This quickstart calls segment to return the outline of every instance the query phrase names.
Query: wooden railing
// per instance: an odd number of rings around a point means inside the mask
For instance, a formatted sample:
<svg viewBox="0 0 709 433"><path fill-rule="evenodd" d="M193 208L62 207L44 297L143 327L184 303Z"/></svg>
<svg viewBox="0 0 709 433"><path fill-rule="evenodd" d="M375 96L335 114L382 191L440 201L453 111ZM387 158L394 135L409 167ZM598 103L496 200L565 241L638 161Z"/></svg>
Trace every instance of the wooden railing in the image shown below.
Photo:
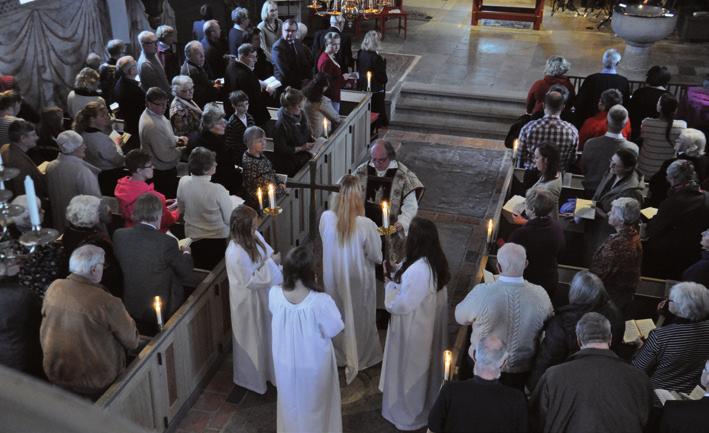
<svg viewBox="0 0 709 433"><path fill-rule="evenodd" d="M229 305L229 285L224 264L222 261L199 285L186 301L167 322L162 332L152 339L127 369L96 403L96 405L154 431L163 432L170 428L191 405L218 365L231 344L231 321ZM346 92L345 96L348 115L311 161L292 178L292 182L311 185L318 184L331 185L353 169L366 155L370 139L370 96L363 92ZM318 217L327 206L330 192L302 187L292 188L289 194L280 200L278 204L284 210L276 219L268 217L263 220L260 229L266 238L277 251L285 252L305 241L312 232Z"/></svg>

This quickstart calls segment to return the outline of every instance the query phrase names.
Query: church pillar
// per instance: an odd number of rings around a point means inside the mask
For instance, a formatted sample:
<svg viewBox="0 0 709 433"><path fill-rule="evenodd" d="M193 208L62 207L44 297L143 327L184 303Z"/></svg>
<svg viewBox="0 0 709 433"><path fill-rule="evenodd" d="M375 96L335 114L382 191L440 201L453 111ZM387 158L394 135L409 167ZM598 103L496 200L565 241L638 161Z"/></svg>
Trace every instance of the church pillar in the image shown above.
<svg viewBox="0 0 709 433"><path fill-rule="evenodd" d="M130 22L125 1L107 1L106 3L109 11L112 33L112 39L119 39L126 42L130 42Z"/></svg>

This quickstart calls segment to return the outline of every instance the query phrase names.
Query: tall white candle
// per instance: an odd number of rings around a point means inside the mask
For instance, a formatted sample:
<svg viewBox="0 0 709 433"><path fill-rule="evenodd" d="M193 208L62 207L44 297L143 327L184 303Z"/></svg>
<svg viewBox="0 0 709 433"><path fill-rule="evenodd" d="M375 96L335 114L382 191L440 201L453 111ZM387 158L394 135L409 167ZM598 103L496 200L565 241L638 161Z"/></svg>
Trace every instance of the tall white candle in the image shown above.
<svg viewBox="0 0 709 433"><path fill-rule="evenodd" d="M257 197L259 205L260 210L263 210L263 192L260 186L257 189Z"/></svg>
<svg viewBox="0 0 709 433"><path fill-rule="evenodd" d="M389 226L389 205L387 201L382 201L381 205L382 211L382 225L386 230Z"/></svg>
<svg viewBox="0 0 709 433"><path fill-rule="evenodd" d="M367 79L367 91L370 92L371 92L371 83L372 73L371 71L367 71L367 75L366 73Z"/></svg>
<svg viewBox="0 0 709 433"><path fill-rule="evenodd" d="M328 135L329 123L327 118L323 118L323 124L324 134L324 138L328 138L329 134Z"/></svg>
<svg viewBox="0 0 709 433"><path fill-rule="evenodd" d="M268 192L269 206L271 209L275 209L276 207L275 190L275 186L271 183L269 183L267 189L268 187Z"/></svg>
<svg viewBox="0 0 709 433"><path fill-rule="evenodd" d="M162 304L160 296L155 296L154 298L153 307L155 311L158 325L161 329L163 327L162 306Z"/></svg>
<svg viewBox="0 0 709 433"><path fill-rule="evenodd" d="M26 176L24 182L25 191L27 203L27 207L31 222L32 226L38 226L41 224L40 219L39 210L37 205L37 201L34 183L30 176Z"/></svg>
<svg viewBox="0 0 709 433"><path fill-rule="evenodd" d="M488 220L487 231L487 241L489 244L492 240L493 226L493 220L491 219Z"/></svg>
<svg viewBox="0 0 709 433"><path fill-rule="evenodd" d="M512 156L513 161L515 161L517 157L517 153L519 144L519 139L516 139L513 141Z"/></svg>
<svg viewBox="0 0 709 433"><path fill-rule="evenodd" d="M450 376L452 360L452 351L448 350L445 350L443 356L444 354L444 380L446 381L450 380Z"/></svg>

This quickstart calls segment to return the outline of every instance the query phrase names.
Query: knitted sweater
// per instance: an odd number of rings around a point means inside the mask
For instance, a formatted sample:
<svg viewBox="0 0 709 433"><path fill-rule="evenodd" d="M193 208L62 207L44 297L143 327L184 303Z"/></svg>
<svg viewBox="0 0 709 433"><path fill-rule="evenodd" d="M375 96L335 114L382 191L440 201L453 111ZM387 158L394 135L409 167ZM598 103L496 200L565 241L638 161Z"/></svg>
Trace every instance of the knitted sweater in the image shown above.
<svg viewBox="0 0 709 433"><path fill-rule="evenodd" d="M472 325L471 345L475 347L481 338L490 335L495 335L506 343L509 354L509 359L503 371L509 373L520 373L530 371L540 335L545 322L553 313L553 307L545 290L520 278L501 277L493 284L479 284L472 289L463 301L456 306L455 313L456 321L462 325Z"/></svg>

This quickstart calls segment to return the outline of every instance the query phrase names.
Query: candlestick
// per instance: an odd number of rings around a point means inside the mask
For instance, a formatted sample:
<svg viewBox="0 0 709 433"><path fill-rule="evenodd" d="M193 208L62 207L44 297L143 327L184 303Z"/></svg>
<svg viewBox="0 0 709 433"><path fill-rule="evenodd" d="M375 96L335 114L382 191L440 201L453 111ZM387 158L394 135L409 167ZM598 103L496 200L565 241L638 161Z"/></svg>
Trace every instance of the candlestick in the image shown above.
<svg viewBox="0 0 709 433"><path fill-rule="evenodd" d="M371 71L367 71L366 75L367 77L367 92L371 92L371 83L372 73Z"/></svg>
<svg viewBox="0 0 709 433"><path fill-rule="evenodd" d="M489 245L492 241L493 227L493 220L491 219L488 220L487 229L487 242Z"/></svg>
<svg viewBox="0 0 709 433"><path fill-rule="evenodd" d="M324 138L328 138L328 122L327 118L323 118L323 124L324 134Z"/></svg>
<svg viewBox="0 0 709 433"><path fill-rule="evenodd" d="M275 188L274 184L270 183L269 183L267 187L269 203L269 207L272 209L276 209Z"/></svg>
<svg viewBox="0 0 709 433"><path fill-rule="evenodd" d="M263 210L263 192L260 186L257 189L257 197L259 205L260 210Z"/></svg>
<svg viewBox="0 0 709 433"><path fill-rule="evenodd" d="M154 298L153 307L155 311L157 320L157 324L161 330L163 326L162 307L162 302L160 296L155 296Z"/></svg>
<svg viewBox="0 0 709 433"><path fill-rule="evenodd" d="M26 176L24 182L25 191L27 203L27 207L31 222L32 226L40 226L41 223L39 213L34 183L30 176Z"/></svg>
<svg viewBox="0 0 709 433"><path fill-rule="evenodd" d="M384 229L388 229L389 227L389 212L390 208L388 203L387 201L383 201L381 202L382 214L382 225Z"/></svg>
<svg viewBox="0 0 709 433"><path fill-rule="evenodd" d="M448 350L445 350L443 355L444 359L444 381L446 381L450 380L451 367L452 361L452 351Z"/></svg>

